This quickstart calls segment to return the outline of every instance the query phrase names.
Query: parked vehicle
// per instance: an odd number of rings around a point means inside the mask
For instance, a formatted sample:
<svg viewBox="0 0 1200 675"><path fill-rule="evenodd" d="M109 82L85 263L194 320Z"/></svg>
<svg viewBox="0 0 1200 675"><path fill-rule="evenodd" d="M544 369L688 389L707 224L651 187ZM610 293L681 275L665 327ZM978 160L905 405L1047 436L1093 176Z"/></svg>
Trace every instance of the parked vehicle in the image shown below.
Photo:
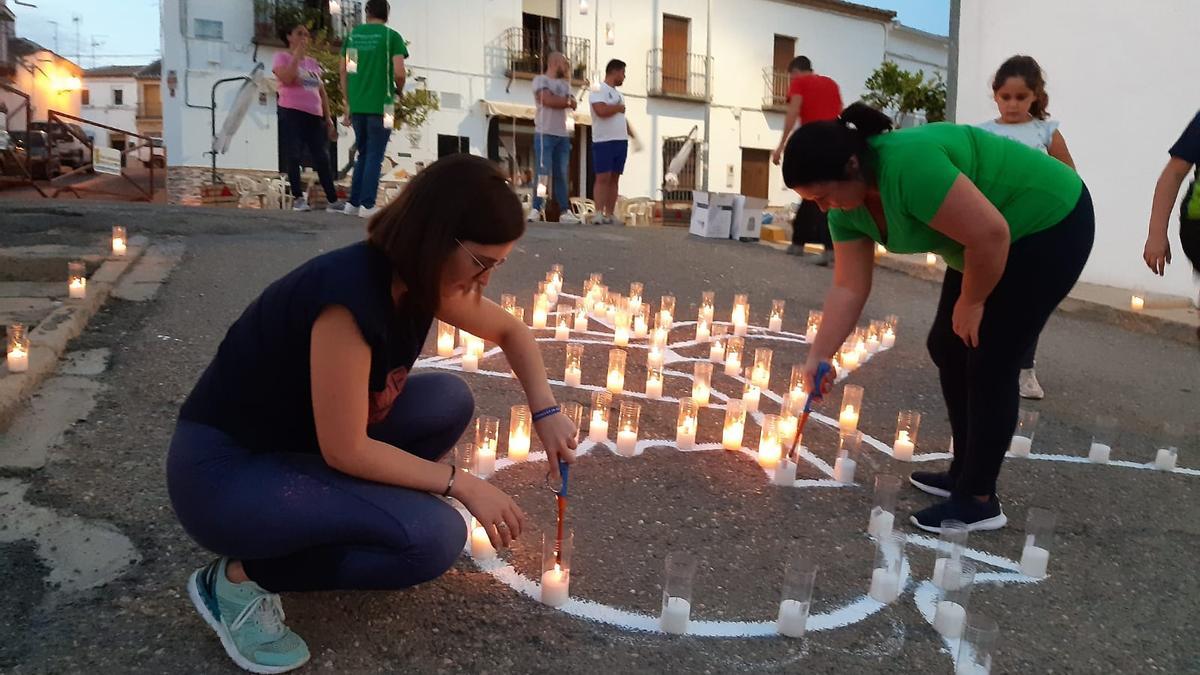
<svg viewBox="0 0 1200 675"><path fill-rule="evenodd" d="M163 168L166 164L166 153L164 144L161 138L153 138L149 145L144 141L138 140L139 144L136 147L136 157L145 167Z"/></svg>
<svg viewBox="0 0 1200 675"><path fill-rule="evenodd" d="M46 132L53 143L58 154L60 163L71 168L77 168L91 161L90 151L87 145L78 138L85 135L79 124L67 123L32 122L29 126L31 130L42 131ZM68 131L64 126L70 128L75 134Z"/></svg>
<svg viewBox="0 0 1200 675"><path fill-rule="evenodd" d="M24 173L21 168L26 163L26 151L20 147L7 131L0 129L0 175L23 177Z"/></svg>
<svg viewBox="0 0 1200 675"><path fill-rule="evenodd" d="M61 164L56 149L50 141L48 134L43 131L34 131L11 131L10 135L13 141L27 153L29 170L33 177L48 180L61 173Z"/></svg>

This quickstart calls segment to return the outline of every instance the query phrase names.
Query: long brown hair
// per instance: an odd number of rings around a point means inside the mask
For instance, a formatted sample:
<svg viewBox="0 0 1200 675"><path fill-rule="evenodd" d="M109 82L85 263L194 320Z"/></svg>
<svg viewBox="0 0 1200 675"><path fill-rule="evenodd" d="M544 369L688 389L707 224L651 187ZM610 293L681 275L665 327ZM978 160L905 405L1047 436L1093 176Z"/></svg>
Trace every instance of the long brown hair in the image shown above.
<svg viewBox="0 0 1200 675"><path fill-rule="evenodd" d="M505 244L519 239L525 231L524 211L519 200L496 165L486 159L466 154L454 154L435 162L415 176L396 199L372 218L367 227L368 242L384 253L407 288L406 298L416 310L433 314L438 308L443 270L448 258L458 250L460 240L487 245Z"/></svg>
<svg viewBox="0 0 1200 675"><path fill-rule="evenodd" d="M1036 119L1043 120L1049 117L1048 108L1048 96L1045 86L1045 79L1043 70L1033 57L1025 55L1015 55L1006 60L997 71L993 79L992 88L993 92L998 91L1009 78L1016 77L1022 78L1027 86L1034 94L1034 99L1029 112Z"/></svg>

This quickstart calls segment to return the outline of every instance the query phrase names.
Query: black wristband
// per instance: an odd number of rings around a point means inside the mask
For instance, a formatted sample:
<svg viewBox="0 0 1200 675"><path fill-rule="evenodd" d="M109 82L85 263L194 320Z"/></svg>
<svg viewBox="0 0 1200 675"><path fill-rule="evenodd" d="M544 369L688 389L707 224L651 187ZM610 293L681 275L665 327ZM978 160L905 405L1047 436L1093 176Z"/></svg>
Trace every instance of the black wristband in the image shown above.
<svg viewBox="0 0 1200 675"><path fill-rule="evenodd" d="M450 493L455 481L457 470L457 466L452 464L451 467L451 473L445 490L442 494L443 497L449 497Z"/></svg>

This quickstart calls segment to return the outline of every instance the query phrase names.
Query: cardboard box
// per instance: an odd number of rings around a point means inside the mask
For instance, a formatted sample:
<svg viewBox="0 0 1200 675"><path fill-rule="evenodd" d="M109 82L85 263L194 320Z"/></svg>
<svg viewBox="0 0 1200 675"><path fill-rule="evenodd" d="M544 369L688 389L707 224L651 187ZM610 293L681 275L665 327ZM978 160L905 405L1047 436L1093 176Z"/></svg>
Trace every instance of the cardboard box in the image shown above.
<svg viewBox="0 0 1200 675"><path fill-rule="evenodd" d="M732 212L731 238L743 241L756 241L760 239L761 233L763 211L767 205L766 199L737 195L734 201Z"/></svg>
<svg viewBox="0 0 1200 675"><path fill-rule="evenodd" d="M692 211L689 232L694 235L707 238L729 239L731 233L733 206L736 195L721 193L708 193L694 190Z"/></svg>

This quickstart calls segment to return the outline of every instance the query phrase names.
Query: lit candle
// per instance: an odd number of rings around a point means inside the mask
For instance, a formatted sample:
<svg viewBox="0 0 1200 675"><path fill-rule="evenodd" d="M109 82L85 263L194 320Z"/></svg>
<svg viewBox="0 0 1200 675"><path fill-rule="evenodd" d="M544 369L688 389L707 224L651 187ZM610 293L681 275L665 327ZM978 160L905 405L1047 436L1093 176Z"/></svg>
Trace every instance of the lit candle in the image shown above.
<svg viewBox="0 0 1200 675"><path fill-rule="evenodd" d="M741 450L746 418L746 413L741 402L734 400L729 400L726 405L726 412L723 430L722 441L723 447L727 450L734 451Z"/></svg>
<svg viewBox="0 0 1200 675"><path fill-rule="evenodd" d="M744 336L747 330L746 307L739 305L734 307L731 322L733 325L735 335L740 336Z"/></svg>
<svg viewBox="0 0 1200 675"><path fill-rule="evenodd" d="M789 487L794 485L797 473L797 463L785 457L777 464L773 480L773 484L778 486Z"/></svg>
<svg viewBox="0 0 1200 675"><path fill-rule="evenodd" d="M485 529L476 519L472 518L471 539L471 557L480 561L496 559L496 550L492 545Z"/></svg>
<svg viewBox="0 0 1200 675"><path fill-rule="evenodd" d="M462 357L462 367L465 372L476 372L478 369L479 357L473 350L467 350Z"/></svg>
<svg viewBox="0 0 1200 675"><path fill-rule="evenodd" d="M894 346L896 338L894 330L889 326L885 331L882 338L881 345L883 349L889 349Z"/></svg>
<svg viewBox="0 0 1200 675"><path fill-rule="evenodd" d="M840 413L839 422L840 429L844 432L852 432L856 430L859 422L859 413L853 405L846 405Z"/></svg>
<svg viewBox="0 0 1200 675"><path fill-rule="evenodd" d="M476 446L476 472L481 478L485 478L489 476L495 471L496 449L496 442L493 438Z"/></svg>
<svg viewBox="0 0 1200 675"><path fill-rule="evenodd" d="M697 382L693 386L693 391L692 398L696 400L701 405L708 405L710 398L710 384Z"/></svg>
<svg viewBox="0 0 1200 675"><path fill-rule="evenodd" d="M619 349L610 350L610 355L607 379L607 390L613 394L619 394L623 392L624 388L626 357L626 352Z"/></svg>
<svg viewBox="0 0 1200 675"><path fill-rule="evenodd" d="M859 367L860 361L860 356L858 352L853 350L842 351L841 359L841 363L845 370L849 372L854 372Z"/></svg>
<svg viewBox="0 0 1200 675"><path fill-rule="evenodd" d="M811 344L815 341L817 334L818 330L818 326L810 324L807 328L805 337L806 343Z"/></svg>
<svg viewBox="0 0 1200 675"><path fill-rule="evenodd" d="M772 315L769 319L769 330L774 332L778 332L782 330L782 317L776 315Z"/></svg>
<svg viewBox="0 0 1200 675"><path fill-rule="evenodd" d="M761 389L768 389L770 374L769 370L757 365L752 369L750 376L750 380L753 384Z"/></svg>
<svg viewBox="0 0 1200 675"><path fill-rule="evenodd" d="M632 401L622 401L619 410L617 440L617 452L623 456L630 457L635 454L638 435L638 428L640 416L640 404Z"/></svg>
<svg viewBox="0 0 1200 675"><path fill-rule="evenodd" d="M911 441L907 430L901 430L898 434L893 446L893 455L896 460L903 461L911 461L915 448L915 444Z"/></svg>
<svg viewBox="0 0 1200 675"><path fill-rule="evenodd" d="M527 460L531 443L531 415L528 405L516 405L511 408L508 458L513 462L523 462Z"/></svg>
<svg viewBox="0 0 1200 675"><path fill-rule="evenodd" d="M688 417L682 424L677 425L677 434L676 441L677 447L681 450L689 450L693 448L695 444L696 432L696 421L695 417Z"/></svg>
<svg viewBox="0 0 1200 675"><path fill-rule="evenodd" d="M624 326L617 326L614 330L614 345L622 347L628 346L630 334L628 328Z"/></svg>
<svg viewBox="0 0 1200 675"><path fill-rule="evenodd" d="M69 297L72 299L82 299L86 298L86 279L82 278L72 278L69 283Z"/></svg>
<svg viewBox="0 0 1200 675"><path fill-rule="evenodd" d="M647 398L652 399L657 399L661 398L663 389L663 373L661 368L648 367L647 371L646 394Z"/></svg>
<svg viewBox="0 0 1200 675"><path fill-rule="evenodd" d="M560 565L555 564L554 568L544 572L541 579L541 591L540 598L542 603L552 607L559 607L567 602L569 595L569 570L563 570Z"/></svg>
<svg viewBox="0 0 1200 675"><path fill-rule="evenodd" d="M694 366L692 397L697 404L701 406L707 405L710 399L711 379L713 367L711 363L705 362L696 362Z"/></svg>
<svg viewBox="0 0 1200 675"><path fill-rule="evenodd" d="M6 359L7 368L10 373L18 373L28 371L29 357L27 349L17 346L9 348Z"/></svg>
<svg viewBox="0 0 1200 675"><path fill-rule="evenodd" d="M685 634L688 628L690 615L690 602L683 597L669 597L663 607L660 623L661 629L668 634Z"/></svg>
<svg viewBox="0 0 1200 675"><path fill-rule="evenodd" d="M1047 549L1033 545L1027 544L1023 549L1019 567L1021 573L1032 578L1044 578L1047 573L1049 554Z"/></svg>
<svg viewBox="0 0 1200 675"><path fill-rule="evenodd" d="M633 456L635 452L637 439L637 432L629 429L619 429L617 435L617 449L619 454L626 456Z"/></svg>
<svg viewBox="0 0 1200 675"><path fill-rule="evenodd" d="M698 343L709 339L710 335L710 328L709 323L701 318L696 325L696 336L695 338Z"/></svg>
<svg viewBox="0 0 1200 675"><path fill-rule="evenodd" d="M556 327L555 335L555 339L561 341L569 340L570 330L568 323L560 318L560 319Z"/></svg>
<svg viewBox="0 0 1200 675"><path fill-rule="evenodd" d="M565 369L564 378L564 382L567 386L578 387L581 385L581 369L577 366L568 364Z"/></svg>
<svg viewBox="0 0 1200 675"><path fill-rule="evenodd" d="M520 436L510 436L508 458L514 462L523 462L527 460L530 448L530 438L527 434Z"/></svg>
<svg viewBox="0 0 1200 675"><path fill-rule="evenodd" d="M761 398L761 390L756 386L749 382L744 389L742 400L745 407L748 412L757 412Z"/></svg>
<svg viewBox="0 0 1200 675"><path fill-rule="evenodd" d="M673 316L671 311L664 309L659 312L659 325L664 329L669 331L673 324Z"/></svg>
<svg viewBox="0 0 1200 675"><path fill-rule="evenodd" d="M1143 295L1131 295L1131 310L1135 312L1142 312L1145 307L1145 299Z"/></svg>
<svg viewBox="0 0 1200 675"><path fill-rule="evenodd" d="M1157 450L1156 456L1154 464L1155 468L1160 470L1171 471L1176 468L1177 458L1177 452L1170 448L1162 448Z"/></svg>
<svg viewBox="0 0 1200 675"><path fill-rule="evenodd" d="M769 469L773 469L780 462L782 454L780 443L778 437L774 437L768 440L761 440L758 451L758 462L760 466Z"/></svg>
<svg viewBox="0 0 1200 675"><path fill-rule="evenodd" d="M878 352L881 346L880 338L874 334L868 336L865 342L866 351L870 354L874 354Z"/></svg>
<svg viewBox="0 0 1200 675"><path fill-rule="evenodd" d="M116 256L124 256L127 250L127 236L125 227L121 226L114 226L112 229L112 253Z"/></svg>
<svg viewBox="0 0 1200 675"><path fill-rule="evenodd" d="M665 295L661 297L660 304L659 320L661 327L669 331L673 325L673 316L676 304L676 298L672 295Z"/></svg>
<svg viewBox="0 0 1200 675"><path fill-rule="evenodd" d="M926 265L931 267L936 265L937 259L937 255L933 253L926 253Z"/></svg>
<svg viewBox="0 0 1200 675"><path fill-rule="evenodd" d="M639 311L635 316L634 321L634 337L639 339L647 337L649 330L646 317L644 313Z"/></svg>
<svg viewBox="0 0 1200 675"><path fill-rule="evenodd" d="M581 333L588 331L588 323L587 310L586 306L581 304L576 306L574 321L574 330Z"/></svg>
<svg viewBox="0 0 1200 675"><path fill-rule="evenodd" d="M890 570L882 568L876 568L873 572L869 592L869 596L873 599L884 604L888 604L896 600L899 596L899 582L895 574Z"/></svg>
<svg viewBox="0 0 1200 675"><path fill-rule="evenodd" d="M938 602L935 612L934 627L942 636L953 639L961 636L963 626L966 619L966 610L960 604L950 601L944 600Z"/></svg>
<svg viewBox="0 0 1200 675"><path fill-rule="evenodd" d="M893 529L895 520L894 514L879 507L872 508L867 532L871 535L881 539L890 535Z"/></svg>
<svg viewBox="0 0 1200 675"><path fill-rule="evenodd" d="M657 367L661 368L663 365L663 349L657 345L652 345L648 348L647 359L647 363L649 367Z"/></svg>
<svg viewBox="0 0 1200 675"><path fill-rule="evenodd" d="M780 604L777 622L777 629L780 634L787 637L798 638L803 637L809 612L809 603L791 599L783 600Z"/></svg>
<svg viewBox="0 0 1200 675"><path fill-rule="evenodd" d="M779 416L779 436L781 443L790 448L795 438L798 425L798 419L795 415L789 414Z"/></svg>
<svg viewBox="0 0 1200 675"><path fill-rule="evenodd" d="M710 360L715 363L721 363L725 358L725 350L724 341L721 337L717 337L712 341L710 348Z"/></svg>
<svg viewBox="0 0 1200 675"><path fill-rule="evenodd" d="M735 351L732 344L726 349L725 362L725 375L735 376L741 373L741 350Z"/></svg>
<svg viewBox="0 0 1200 675"><path fill-rule="evenodd" d="M534 306L532 320L532 327L536 329L543 329L547 327L548 310L546 304L539 303Z"/></svg>
<svg viewBox="0 0 1200 675"><path fill-rule="evenodd" d="M1090 447L1088 457L1090 462L1105 464L1109 462L1111 450L1111 446L1097 442L1093 442Z"/></svg>
<svg viewBox="0 0 1200 675"><path fill-rule="evenodd" d="M566 346L565 352L564 383L568 386L578 387L581 383L581 362L584 349L584 345L580 344L570 344Z"/></svg>
<svg viewBox="0 0 1200 675"><path fill-rule="evenodd" d="M607 441L608 427L607 417L599 410L593 410L589 428L589 440L596 442L603 442Z"/></svg>
<svg viewBox="0 0 1200 675"><path fill-rule="evenodd" d="M1031 453L1032 439L1024 436L1014 435L1010 443L1010 453L1019 457L1026 457Z"/></svg>

